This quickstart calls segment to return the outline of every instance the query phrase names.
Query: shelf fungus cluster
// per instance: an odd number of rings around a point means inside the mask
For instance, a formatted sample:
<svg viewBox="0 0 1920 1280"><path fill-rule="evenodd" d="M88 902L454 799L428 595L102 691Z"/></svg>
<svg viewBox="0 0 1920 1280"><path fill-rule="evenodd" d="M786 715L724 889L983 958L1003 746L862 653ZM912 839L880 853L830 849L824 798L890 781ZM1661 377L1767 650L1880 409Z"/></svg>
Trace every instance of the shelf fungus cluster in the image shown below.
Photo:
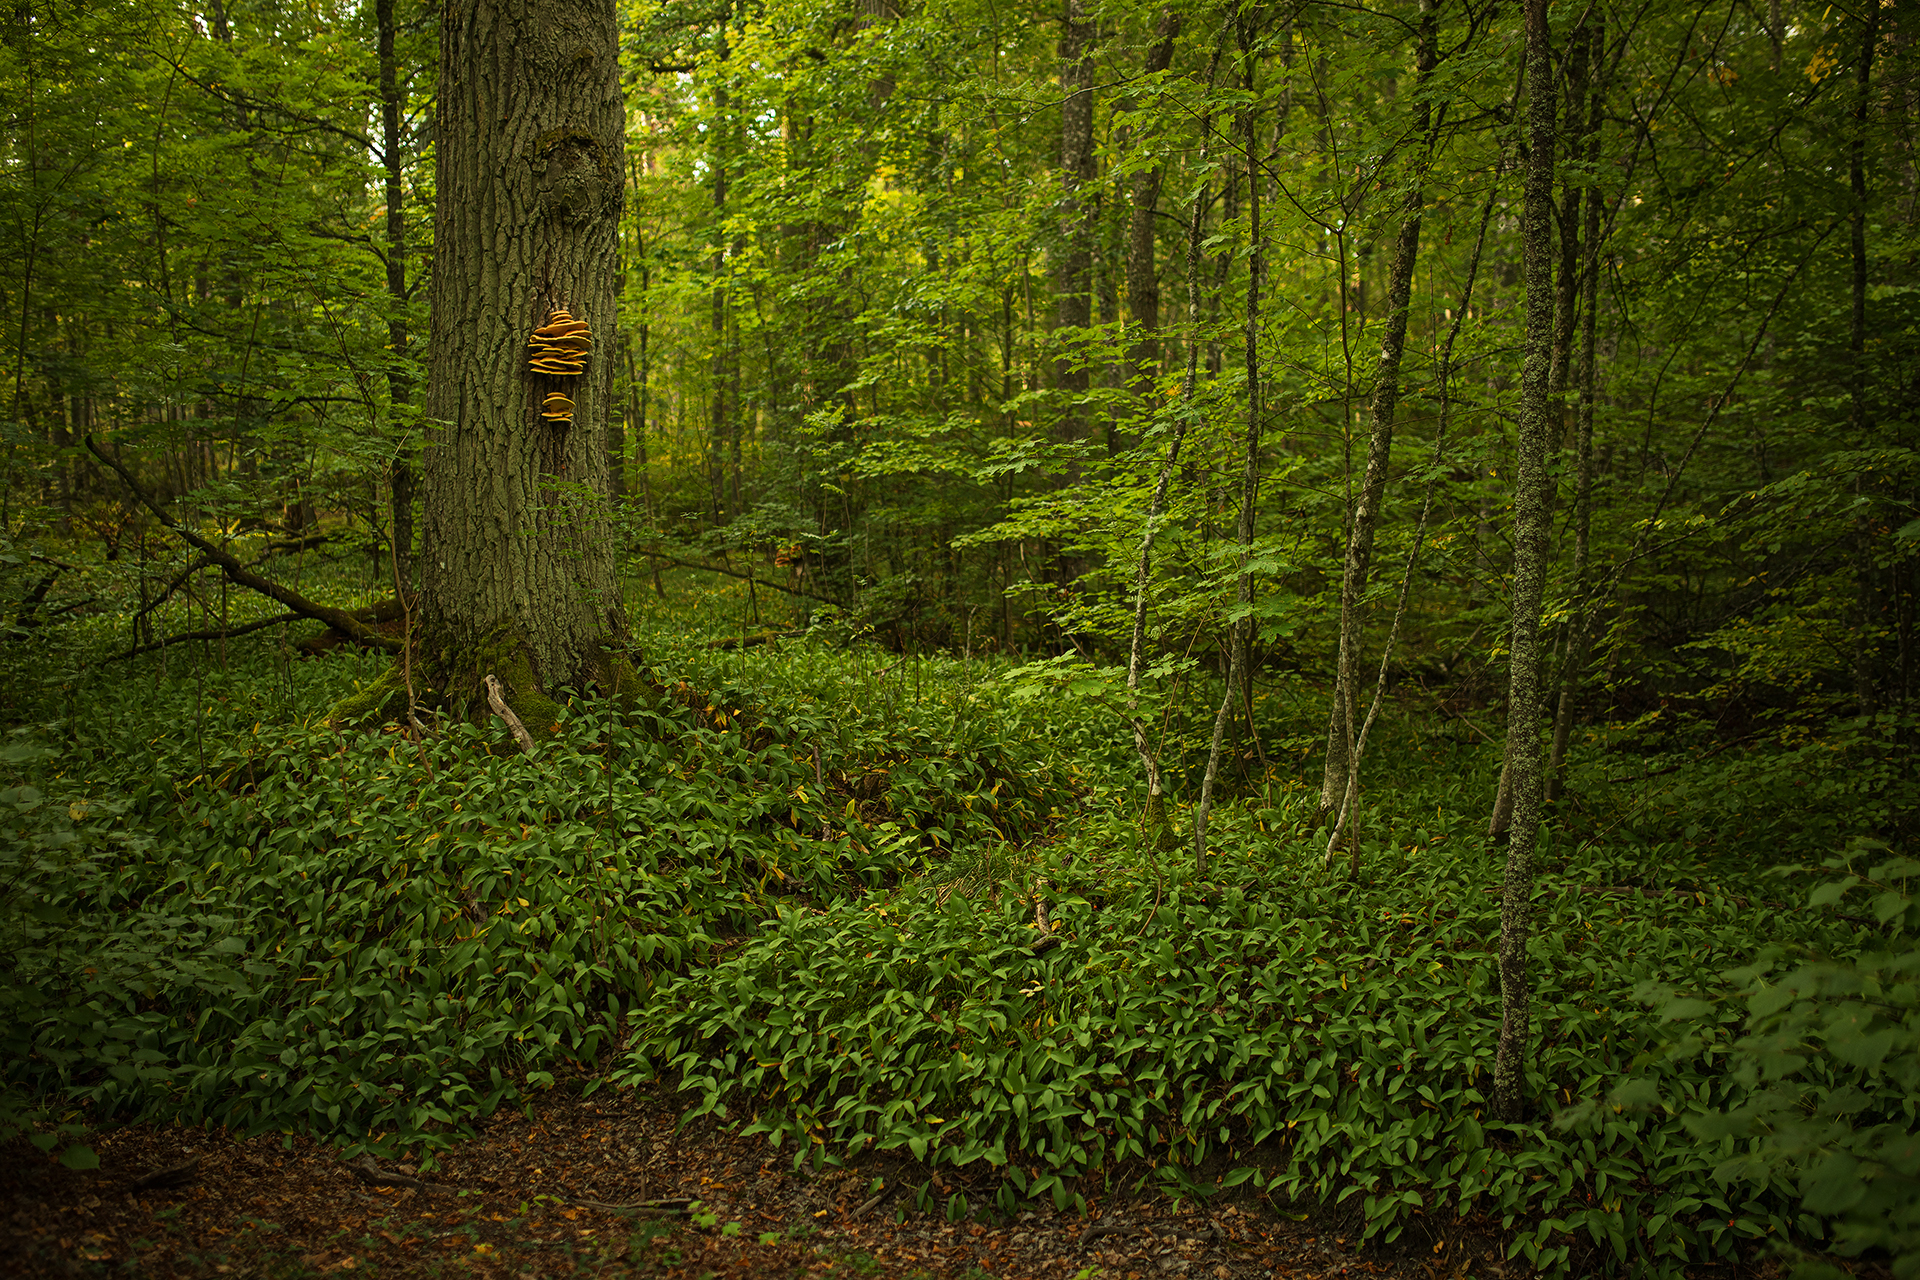
<svg viewBox="0 0 1920 1280"><path fill-rule="evenodd" d="M545 324L533 331L528 343L530 350L529 363L532 373L558 377L574 377L583 373L585 359L592 346L591 330L586 321L574 318L566 308L556 308L550 312ZM574 401L564 393L556 391L547 394L543 400L541 416L544 420L558 424L570 423L575 407Z"/></svg>

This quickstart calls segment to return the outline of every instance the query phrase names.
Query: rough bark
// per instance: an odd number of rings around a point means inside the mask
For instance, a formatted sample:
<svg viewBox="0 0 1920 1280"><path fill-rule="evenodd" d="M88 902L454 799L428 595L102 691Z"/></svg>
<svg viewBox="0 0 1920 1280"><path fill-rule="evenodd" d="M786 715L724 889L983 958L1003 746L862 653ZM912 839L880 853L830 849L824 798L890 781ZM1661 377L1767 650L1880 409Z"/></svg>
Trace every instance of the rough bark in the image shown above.
<svg viewBox="0 0 1920 1280"><path fill-rule="evenodd" d="M1362 605L1368 582L1378 519L1387 484L1413 280L1424 206L1423 183L1431 152L1435 121L1421 91L1438 63L1436 43L1437 0L1421 0L1421 20L1417 58L1417 95L1421 96L1415 122L1424 142L1402 198L1400 226L1389 271L1387 302L1371 409L1372 424L1362 485L1351 519L1344 562L1335 692L1331 711L1320 804L1321 821L1332 820L1348 792L1354 744L1354 724L1362 650Z"/></svg>
<svg viewBox="0 0 1920 1280"><path fill-rule="evenodd" d="M1525 250L1526 328L1516 465L1511 641L1507 734L1514 816L1507 845L1498 958L1501 993L1501 1018L1494 1073L1494 1110L1504 1120L1519 1121L1526 1111L1525 1056L1530 1021L1530 980L1527 959L1534 854L1538 832L1542 793L1538 725L1541 704L1540 609L1544 591L1550 513L1547 450L1552 421L1549 387L1553 357L1553 190L1555 109L1548 35L1547 0L1525 0L1528 152L1525 159L1522 231Z"/></svg>
<svg viewBox="0 0 1920 1280"><path fill-rule="evenodd" d="M608 480L604 436L611 398L617 293L617 235L623 188L624 120L612 0L484 0L449 8L442 19L436 226L427 443L424 457L423 648L428 671L457 710L484 706L481 680L489 671L501 677L512 705L537 732L546 726L548 694L565 687L623 691L631 671L624 655L627 633L606 518ZM591 325L596 340L581 376L538 375L529 369L528 338L559 307ZM543 420L542 401L557 390L574 400L572 421Z"/></svg>

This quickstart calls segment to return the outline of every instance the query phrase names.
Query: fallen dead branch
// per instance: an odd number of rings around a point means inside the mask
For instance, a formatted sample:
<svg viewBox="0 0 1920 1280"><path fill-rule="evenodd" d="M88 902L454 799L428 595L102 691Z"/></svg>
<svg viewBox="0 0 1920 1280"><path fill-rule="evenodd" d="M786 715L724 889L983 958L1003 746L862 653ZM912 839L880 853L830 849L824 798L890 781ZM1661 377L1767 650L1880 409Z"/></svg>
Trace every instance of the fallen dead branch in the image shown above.
<svg viewBox="0 0 1920 1280"><path fill-rule="evenodd" d="M314 602L284 586L254 572L236 557L177 521L137 482L128 470L101 448L90 434L84 439L88 450L118 475L129 490L163 525L199 550L233 582L270 598L296 613L326 624L360 643L390 652L398 652L402 646L399 640L387 637L363 625L347 611Z"/></svg>
<svg viewBox="0 0 1920 1280"><path fill-rule="evenodd" d="M209 557L203 555L192 560L161 588L154 598L139 609L133 616L136 622L172 599L175 593L194 575L215 564ZM292 554L323 545L331 539L325 534L313 534L291 542L270 544L257 556L246 564L248 568L255 568L273 558L283 555Z"/></svg>
<svg viewBox="0 0 1920 1280"><path fill-rule="evenodd" d="M134 1179L127 1186L132 1191L167 1189L184 1185L196 1179L203 1156L196 1154L185 1162L174 1166L156 1169Z"/></svg>
<svg viewBox="0 0 1920 1280"><path fill-rule="evenodd" d="M739 637L725 637L706 642L703 647L714 650L731 650L761 646L777 640L801 637L809 633L803 630L763 632Z"/></svg>
<svg viewBox="0 0 1920 1280"><path fill-rule="evenodd" d="M846 608L846 602L808 590L782 583L775 579L714 565L680 559L649 548L641 553L655 559L679 567L747 580L758 586L764 586L793 596L816 600Z"/></svg>
<svg viewBox="0 0 1920 1280"><path fill-rule="evenodd" d="M645 1201L625 1204L613 1204L575 1197L556 1197L570 1204L605 1212L638 1214L644 1216L687 1217L691 1215L693 1200L689 1198L675 1198Z"/></svg>
<svg viewBox="0 0 1920 1280"><path fill-rule="evenodd" d="M499 682L494 674L489 673L484 678L490 709L505 722L523 752L531 756L535 750L535 744L524 724L506 702Z"/></svg>
<svg viewBox="0 0 1920 1280"><path fill-rule="evenodd" d="M349 1162L346 1166L356 1179L370 1186L387 1187L445 1194L452 1193L458 1189L452 1187L426 1183L417 1178L395 1171L382 1171L370 1156L364 1156L359 1161Z"/></svg>
<svg viewBox="0 0 1920 1280"><path fill-rule="evenodd" d="M363 1156L359 1160L346 1163L346 1168L361 1183L371 1186L438 1194L458 1194L464 1189L450 1184L428 1183L409 1174L380 1168L371 1156ZM623 1204L610 1203L573 1196L552 1196L554 1200L603 1212L635 1214L644 1216L689 1217L695 1200L691 1197L668 1197ZM197 1157L180 1169L188 1170L199 1163ZM170 1176L174 1171L165 1171L165 1175L157 1173L148 1177ZM156 1183L152 1185L178 1185L173 1183Z"/></svg>
<svg viewBox="0 0 1920 1280"><path fill-rule="evenodd" d="M1658 900L1672 895L1693 900L1701 906L1714 899L1725 900L1742 909L1750 905L1749 900L1743 897L1675 887L1665 888L1650 888L1628 885L1600 885L1596 886L1569 886L1575 891L1588 896L1636 896L1646 900ZM1482 891L1489 894L1501 894L1504 890L1498 886L1487 886Z"/></svg>
<svg viewBox="0 0 1920 1280"><path fill-rule="evenodd" d="M213 641L229 639L300 619L308 615L297 612L287 612L274 617L235 627L207 629L175 635L159 641L137 646L104 661L110 663L126 660L139 655L189 641Z"/></svg>

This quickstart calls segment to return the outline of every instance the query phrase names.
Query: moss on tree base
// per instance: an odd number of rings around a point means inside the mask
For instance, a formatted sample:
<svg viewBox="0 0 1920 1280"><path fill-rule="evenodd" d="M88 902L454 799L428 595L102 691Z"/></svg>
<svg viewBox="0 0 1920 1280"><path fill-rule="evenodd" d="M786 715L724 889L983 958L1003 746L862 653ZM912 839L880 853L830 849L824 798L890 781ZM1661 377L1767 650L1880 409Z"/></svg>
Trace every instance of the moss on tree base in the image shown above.
<svg viewBox="0 0 1920 1280"><path fill-rule="evenodd" d="M485 676L494 675L501 684L504 700L537 743L552 738L559 727L564 705L543 686L527 645L504 627L462 653L448 646L431 655L415 655L413 670L414 705L418 711L444 713L473 724L484 724L493 715L484 686ZM405 723L408 711L406 669L398 660L376 680L335 702L325 719L334 728L373 728L389 723ZM624 651L608 645L586 656L569 687L587 688L630 709L649 694L658 699L665 691Z"/></svg>
<svg viewBox="0 0 1920 1280"><path fill-rule="evenodd" d="M336 701L326 713L325 722L337 729L369 727L390 722L405 721L407 713L407 693L403 664L396 662L375 680ZM417 704L430 706L438 697L430 690L422 689L416 680L415 695Z"/></svg>

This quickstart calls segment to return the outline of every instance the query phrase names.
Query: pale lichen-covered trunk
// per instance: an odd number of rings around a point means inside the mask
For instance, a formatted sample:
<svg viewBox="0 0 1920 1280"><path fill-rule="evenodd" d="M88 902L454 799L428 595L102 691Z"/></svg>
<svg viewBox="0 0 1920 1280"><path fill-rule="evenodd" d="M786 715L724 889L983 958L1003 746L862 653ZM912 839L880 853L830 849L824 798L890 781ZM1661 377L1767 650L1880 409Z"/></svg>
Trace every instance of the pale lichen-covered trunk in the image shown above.
<svg viewBox="0 0 1920 1280"><path fill-rule="evenodd" d="M1503 881L1498 966L1501 994L1501 1018L1494 1073L1494 1111L1502 1120L1519 1121L1527 1108L1525 1056L1529 1034L1531 985L1528 964L1533 866L1542 800L1539 723L1542 706L1540 616L1546 574L1551 492L1546 460L1552 425L1549 389L1553 353L1552 200L1556 119L1545 0L1528 0L1525 9L1528 148L1522 225L1526 248L1526 343L1522 378L1514 508L1511 650L1507 735L1513 814Z"/></svg>
<svg viewBox="0 0 1920 1280"><path fill-rule="evenodd" d="M612 0L468 0L445 10L436 127L438 189L424 480L421 664L456 707L476 705L481 676L495 672L531 728L544 713L544 695L562 687L615 689L624 683L626 627L607 519L608 468L605 450L617 325L617 233L623 193L624 123ZM580 377L530 372L528 338L559 307L591 325L595 341ZM571 423L542 419L542 400L558 390L575 402Z"/></svg>

